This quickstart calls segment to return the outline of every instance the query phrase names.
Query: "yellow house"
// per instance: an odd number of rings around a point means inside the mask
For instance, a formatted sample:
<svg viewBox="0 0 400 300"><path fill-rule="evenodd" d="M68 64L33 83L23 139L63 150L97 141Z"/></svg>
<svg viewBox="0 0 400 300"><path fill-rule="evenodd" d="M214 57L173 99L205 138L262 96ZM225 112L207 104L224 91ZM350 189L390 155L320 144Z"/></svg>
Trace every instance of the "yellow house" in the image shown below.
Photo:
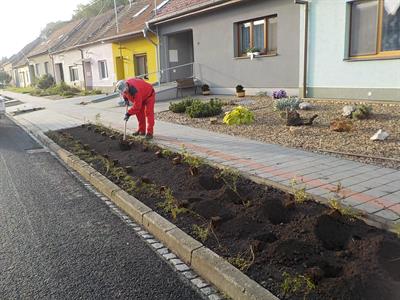
<svg viewBox="0 0 400 300"><path fill-rule="evenodd" d="M113 42L112 46L114 63L115 72L117 80L125 79L133 77L141 77L152 84L158 81L157 70L157 45L158 41L156 36L150 33L146 38L143 35L124 40L121 40L117 42Z"/></svg>

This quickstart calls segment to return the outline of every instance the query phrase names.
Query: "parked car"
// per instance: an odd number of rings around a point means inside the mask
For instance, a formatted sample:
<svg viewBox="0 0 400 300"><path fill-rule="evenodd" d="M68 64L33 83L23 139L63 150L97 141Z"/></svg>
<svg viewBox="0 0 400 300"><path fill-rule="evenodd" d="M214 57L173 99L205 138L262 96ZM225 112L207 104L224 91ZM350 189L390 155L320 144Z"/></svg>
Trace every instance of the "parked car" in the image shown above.
<svg viewBox="0 0 400 300"><path fill-rule="evenodd" d="M4 117L6 112L5 102L5 98L4 98L0 96L0 119Z"/></svg>

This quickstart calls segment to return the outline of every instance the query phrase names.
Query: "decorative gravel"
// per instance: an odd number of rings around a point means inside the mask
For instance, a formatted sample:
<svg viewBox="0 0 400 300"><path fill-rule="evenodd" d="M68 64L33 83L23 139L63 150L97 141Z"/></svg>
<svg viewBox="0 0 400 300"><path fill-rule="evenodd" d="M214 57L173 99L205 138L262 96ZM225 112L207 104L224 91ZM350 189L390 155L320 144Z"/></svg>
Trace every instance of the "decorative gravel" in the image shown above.
<svg viewBox="0 0 400 300"><path fill-rule="evenodd" d="M341 116L343 105L357 105L351 101L323 100L306 100L315 107L309 111L299 111L302 117L308 118L315 114L319 115L312 126L292 127L286 126L280 112L274 111L274 100L268 97L247 97L243 99L233 98L224 100L226 104L223 109L227 112L234 108L239 102L254 112L256 121L253 125L231 126L223 124L223 114L217 117L217 124L211 124L210 118L192 119L184 114L177 114L167 111L157 113L156 118L161 120L218 132L235 136L239 136L270 143L306 150L326 153L324 150L366 155L371 156L398 159L399 161L366 158L344 155L338 155L354 160L400 169L400 105L383 103L367 103L373 107L373 114L370 119L357 121L353 121L353 128L351 132L345 133L332 132L329 128L330 121ZM371 141L370 137L380 129L387 131L390 135L386 141Z"/></svg>

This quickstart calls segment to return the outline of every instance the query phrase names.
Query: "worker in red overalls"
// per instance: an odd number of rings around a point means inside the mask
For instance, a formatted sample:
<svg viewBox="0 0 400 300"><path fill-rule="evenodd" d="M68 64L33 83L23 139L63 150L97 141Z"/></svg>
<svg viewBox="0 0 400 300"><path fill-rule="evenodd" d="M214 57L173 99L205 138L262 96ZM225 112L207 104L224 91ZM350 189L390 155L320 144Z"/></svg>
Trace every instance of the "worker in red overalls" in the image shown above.
<svg viewBox="0 0 400 300"><path fill-rule="evenodd" d="M132 115L136 115L139 125L138 129L133 135L143 135L147 139L153 139L154 117L155 91L152 85L148 83L141 79L130 78L132 79L118 81L116 85L116 90L120 92L121 96L125 99L126 105L128 105L130 101L134 106L128 110L125 116L124 120L127 121ZM146 129L146 118L147 120L147 132Z"/></svg>

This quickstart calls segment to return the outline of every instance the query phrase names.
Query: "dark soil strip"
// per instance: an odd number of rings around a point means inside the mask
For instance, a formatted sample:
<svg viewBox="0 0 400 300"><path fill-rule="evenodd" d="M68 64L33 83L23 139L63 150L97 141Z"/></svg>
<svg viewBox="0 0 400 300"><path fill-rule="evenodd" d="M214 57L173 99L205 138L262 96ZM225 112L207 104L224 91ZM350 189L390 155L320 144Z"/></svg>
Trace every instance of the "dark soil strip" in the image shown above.
<svg viewBox="0 0 400 300"><path fill-rule="evenodd" d="M313 202L296 203L292 196L273 188L257 184L232 172L222 171L207 165L197 166L198 160L189 156L179 155L136 141L132 143L132 150L121 152L119 145L120 135L103 128L92 125L48 134L60 145L88 162L100 172L191 235L244 271L249 276L282 299L382 299L389 300L400 299L400 240L394 235L374 228L351 216L344 216L335 210Z"/></svg>

